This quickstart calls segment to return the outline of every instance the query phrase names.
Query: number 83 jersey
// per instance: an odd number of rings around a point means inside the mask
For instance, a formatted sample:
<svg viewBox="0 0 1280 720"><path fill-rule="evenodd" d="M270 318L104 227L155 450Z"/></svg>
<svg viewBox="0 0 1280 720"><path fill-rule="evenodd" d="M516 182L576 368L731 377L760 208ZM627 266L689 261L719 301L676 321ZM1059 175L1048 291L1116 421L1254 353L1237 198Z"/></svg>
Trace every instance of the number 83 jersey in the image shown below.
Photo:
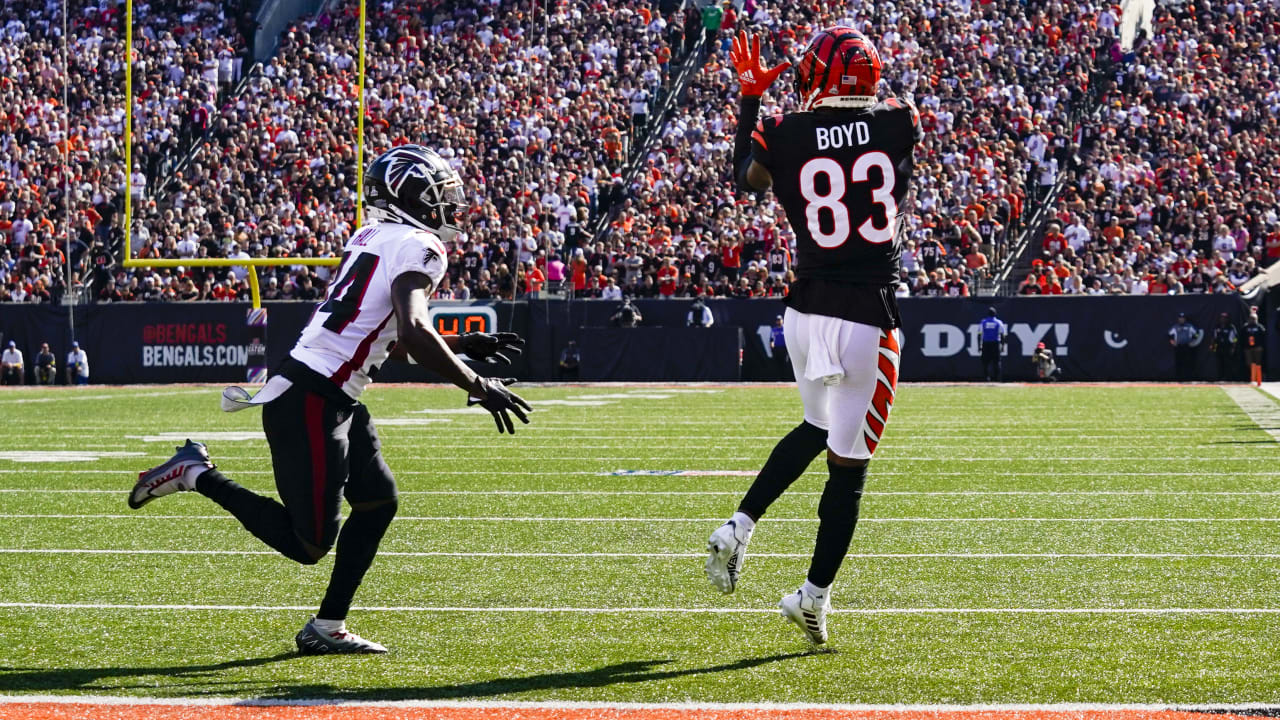
<svg viewBox="0 0 1280 720"><path fill-rule="evenodd" d="M795 270L799 281L793 285L787 304L803 312L814 312L885 327L896 327L896 303L886 319L886 303L849 295L848 287L896 287L899 277L901 243L897 231L913 170L913 148L923 138L917 113L910 101L893 98L864 109L801 112L761 119L752 135L752 157L771 172L774 193L783 206L797 241Z"/></svg>
<svg viewBox="0 0 1280 720"><path fill-rule="evenodd" d="M434 234L409 225L394 223L372 223L361 228L346 246L342 262L329 286L325 299L316 309L290 355L314 371L327 377L353 399L357 399L385 359L397 335L391 288L395 279L407 271L426 274L436 288L446 272L447 252L441 240Z"/></svg>

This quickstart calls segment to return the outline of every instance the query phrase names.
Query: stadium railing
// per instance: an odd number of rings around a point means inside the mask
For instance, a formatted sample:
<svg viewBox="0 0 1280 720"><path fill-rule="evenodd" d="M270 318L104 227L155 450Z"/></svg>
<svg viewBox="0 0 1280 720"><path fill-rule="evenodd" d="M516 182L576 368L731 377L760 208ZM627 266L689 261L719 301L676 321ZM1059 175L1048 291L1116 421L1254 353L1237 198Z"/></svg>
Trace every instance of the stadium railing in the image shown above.
<svg viewBox="0 0 1280 720"><path fill-rule="evenodd" d="M598 214L591 227L592 243L603 241L626 196L630 194L632 185L645 165L650 153L660 140L678 102L696 73L701 70L707 59L704 55L705 37L700 36L694 46L686 52L668 88L656 102L658 107L656 112L651 112L643 140L632 145L627 161L620 175L621 180L612 187L610 192L621 192L622 196L612 198L608 208Z"/></svg>

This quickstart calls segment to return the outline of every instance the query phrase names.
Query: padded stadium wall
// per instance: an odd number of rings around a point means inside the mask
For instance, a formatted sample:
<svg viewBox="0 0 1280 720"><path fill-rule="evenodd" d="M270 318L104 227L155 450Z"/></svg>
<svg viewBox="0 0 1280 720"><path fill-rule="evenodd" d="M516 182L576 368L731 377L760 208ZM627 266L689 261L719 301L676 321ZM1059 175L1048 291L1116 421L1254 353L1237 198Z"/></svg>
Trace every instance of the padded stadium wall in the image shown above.
<svg viewBox="0 0 1280 720"><path fill-rule="evenodd" d="M908 298L901 301L904 340L901 376L903 380L956 381L979 379L981 372L977 324L991 304L1010 328L1005 365L1006 379L1032 380L1031 353L1040 341L1056 352L1065 380L1170 380L1175 368L1166 333L1180 311L1206 332L1225 311L1239 327L1248 307L1235 295L1188 295L1175 297L1115 296L1068 298L1025 297L953 299ZM582 380L777 380L783 377L767 345L769 328L784 307L774 300L709 300L716 326L709 329L685 327L691 300L638 300L645 323L634 331L608 326L619 303L598 301L433 302L433 320L443 333L471 330L514 330L529 339L527 351L512 368L500 372L529 380L554 380L559 353L571 339L582 347ZM252 329L246 324L248 303L185 303L177 304L113 304L75 307L76 336L89 355L95 383L243 382ZM70 308L45 305L6 305L0 315L0 340L14 339L29 358L42 342L49 342L57 357L64 357L70 345ZM303 302L267 302L271 323L266 366L273 367L286 356L314 307ZM378 381L428 381L434 379L419 367L389 362L378 375ZM1215 377L1207 336L1198 349L1199 378ZM1280 333L1269 333L1267 360L1271 374L1280 369ZM492 375L494 368L476 368Z"/></svg>

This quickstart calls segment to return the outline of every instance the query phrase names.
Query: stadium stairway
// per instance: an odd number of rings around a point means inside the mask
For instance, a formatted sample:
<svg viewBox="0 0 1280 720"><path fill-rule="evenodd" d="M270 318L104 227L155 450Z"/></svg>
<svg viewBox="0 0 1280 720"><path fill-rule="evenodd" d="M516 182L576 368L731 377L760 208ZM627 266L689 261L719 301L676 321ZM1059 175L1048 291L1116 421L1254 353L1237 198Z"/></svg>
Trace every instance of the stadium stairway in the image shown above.
<svg viewBox="0 0 1280 720"><path fill-rule="evenodd" d="M601 199L601 209L593 219L590 228L593 243L603 241L638 175L644 169L647 159L662 136L681 98L692 80L705 64L709 56L704 51L706 37L699 37L697 43L680 59L679 64L672 76L671 84L654 98L646 134L637 142L633 142L626 161L608 192L609 197Z"/></svg>
<svg viewBox="0 0 1280 720"><path fill-rule="evenodd" d="M1045 195L1030 207L1020 233L994 275L983 283L977 294L982 295L1016 295L1018 284L1031 272L1032 264L1040 255L1040 244L1046 224L1054 220L1058 200L1068 185L1076 180L1079 171L1088 161L1087 147L1077 146L1073 156L1057 175L1056 181ZM1082 99L1074 114L1073 137L1083 137L1082 131L1088 123L1100 123L1100 108L1098 98L1090 94Z"/></svg>

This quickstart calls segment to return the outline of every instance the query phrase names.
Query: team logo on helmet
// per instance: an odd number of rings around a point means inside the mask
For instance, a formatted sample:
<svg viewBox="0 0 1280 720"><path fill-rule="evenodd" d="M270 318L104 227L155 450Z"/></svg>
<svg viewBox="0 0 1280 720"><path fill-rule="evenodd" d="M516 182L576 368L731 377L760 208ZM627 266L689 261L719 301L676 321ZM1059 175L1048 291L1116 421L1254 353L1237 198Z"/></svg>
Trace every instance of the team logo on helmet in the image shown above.
<svg viewBox="0 0 1280 720"><path fill-rule="evenodd" d="M388 165L386 173L386 184L393 195L399 198L401 189L410 177L417 177L430 180L428 167L431 163L431 158L426 155L408 147L400 147L389 152Z"/></svg>
<svg viewBox="0 0 1280 720"><path fill-rule="evenodd" d="M388 150L376 159L366 174L365 185L366 208L371 218L378 220L405 223L431 231L447 242L459 231L458 216L464 201L462 182L456 171L441 157L429 148L417 145L405 145Z"/></svg>

